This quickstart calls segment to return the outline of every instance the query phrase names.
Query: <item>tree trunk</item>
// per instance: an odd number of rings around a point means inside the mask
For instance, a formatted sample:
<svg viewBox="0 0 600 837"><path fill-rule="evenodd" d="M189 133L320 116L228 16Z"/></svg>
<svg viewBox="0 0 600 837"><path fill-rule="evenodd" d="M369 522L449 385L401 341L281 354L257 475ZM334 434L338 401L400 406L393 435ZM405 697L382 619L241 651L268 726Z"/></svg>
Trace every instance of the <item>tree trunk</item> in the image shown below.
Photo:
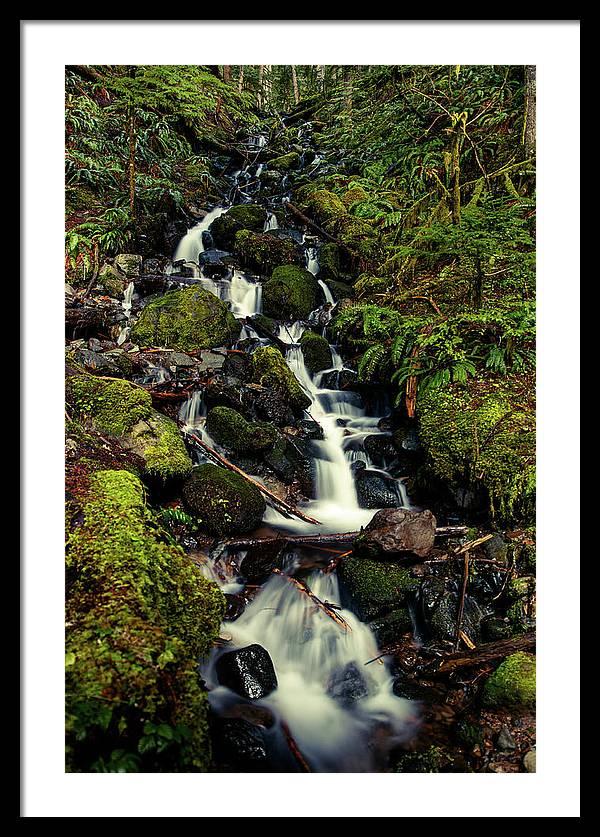
<svg viewBox="0 0 600 837"><path fill-rule="evenodd" d="M271 105L272 91L272 65L264 65L263 80L263 107L267 108Z"/></svg>
<svg viewBox="0 0 600 837"><path fill-rule="evenodd" d="M128 108L128 145L129 149L128 166L129 192L129 202L130 214L132 222L135 220L135 165L136 143L135 116L135 109L133 92L130 93ZM129 68L129 76L132 80L135 78L136 70L135 65Z"/></svg>
<svg viewBox="0 0 600 837"><path fill-rule="evenodd" d="M240 94L243 92L244 82L244 66L240 65L238 84L238 91Z"/></svg>
<svg viewBox="0 0 600 837"><path fill-rule="evenodd" d="M353 90L352 67L347 65L344 69L344 94L346 110L351 117L353 107Z"/></svg>
<svg viewBox="0 0 600 837"><path fill-rule="evenodd" d="M262 109L263 105L263 85L264 69L264 65L259 65L258 87L257 98L257 107Z"/></svg>
<svg viewBox="0 0 600 837"><path fill-rule="evenodd" d="M228 84L231 82L231 66L229 65L223 65L223 81Z"/></svg>
<svg viewBox="0 0 600 837"><path fill-rule="evenodd" d="M317 86L320 92L322 92L324 87L325 74L325 70L324 65L316 65L316 74Z"/></svg>
<svg viewBox="0 0 600 837"><path fill-rule="evenodd" d="M294 101L296 105L299 103L300 99L298 80L295 66L293 64L291 67L292 80L294 97Z"/></svg>
<svg viewBox="0 0 600 837"><path fill-rule="evenodd" d="M525 68L525 109L524 132L525 160L535 155L536 137L536 65L527 65Z"/></svg>
<svg viewBox="0 0 600 837"><path fill-rule="evenodd" d="M460 150L465 127L467 114L464 112L456 117L451 149L451 167L452 189L452 224L460 224L461 201L460 190Z"/></svg>

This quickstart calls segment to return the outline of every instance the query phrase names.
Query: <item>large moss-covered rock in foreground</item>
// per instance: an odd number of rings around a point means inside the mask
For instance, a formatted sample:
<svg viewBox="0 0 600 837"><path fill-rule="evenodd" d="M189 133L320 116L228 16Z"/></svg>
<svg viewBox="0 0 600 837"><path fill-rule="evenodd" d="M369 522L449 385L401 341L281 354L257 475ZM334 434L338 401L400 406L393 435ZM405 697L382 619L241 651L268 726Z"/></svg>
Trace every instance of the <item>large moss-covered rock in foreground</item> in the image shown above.
<svg viewBox="0 0 600 837"><path fill-rule="evenodd" d="M203 464L194 469L183 488L183 499L190 511L199 518L201 529L211 535L222 537L248 532L259 526L266 509L266 503L260 491L241 476L230 471L211 464Z"/></svg>
<svg viewBox="0 0 600 837"><path fill-rule="evenodd" d="M207 726L208 703L197 672L197 657L207 653L219 631L225 604L221 591L203 575L178 546L168 545L145 501L145 490L137 477L125 471L100 471L90 476L86 493L81 499L81 524L71 533L67 546L66 714L67 764L68 772L195 772L209 769L210 749Z"/></svg>
<svg viewBox="0 0 600 837"><path fill-rule="evenodd" d="M182 290L174 290L151 300L141 312L131 331L131 338L142 346L159 346L187 351L202 348L211 348L232 343L239 335L241 326L225 304L210 292L196 286Z"/></svg>
<svg viewBox="0 0 600 837"><path fill-rule="evenodd" d="M536 659L534 655L523 652L518 652L506 658L485 683L482 695L482 702L487 706L495 707L502 706L514 709L525 709L534 707L536 695Z"/></svg>
<svg viewBox="0 0 600 837"><path fill-rule="evenodd" d="M234 247L236 235L240 230L249 230L255 232L262 232L267 218L267 212L263 207L255 204L243 204L232 208L212 222L209 230L216 247L231 252Z"/></svg>
<svg viewBox="0 0 600 837"><path fill-rule="evenodd" d="M269 169L286 172L293 170L298 169L300 165L300 157L298 153L292 151L292 152L282 155L269 161L268 165Z"/></svg>
<svg viewBox="0 0 600 837"><path fill-rule="evenodd" d="M299 248L291 238L281 238L267 233L254 233L248 230L241 230L236 234L234 251L239 257L242 264L250 269L260 273L269 274L277 267L290 264L299 264L301 260Z"/></svg>
<svg viewBox="0 0 600 837"><path fill-rule="evenodd" d="M151 396L147 391L125 380L108 380L83 374L68 377L66 387L66 402L74 418L86 423L95 430L117 437L122 447L138 455L144 463L143 474L164 479L186 476L191 470L192 463L176 424L173 420L153 410Z"/></svg>
<svg viewBox="0 0 600 837"><path fill-rule="evenodd" d="M408 597L418 589L419 581L411 576L409 571L394 563L351 556L342 560L338 571L338 575L343 586L343 591L350 608L364 621L369 621L386 615L406 604Z"/></svg>
<svg viewBox="0 0 600 837"><path fill-rule="evenodd" d="M218 406L209 411L206 424L208 432L215 441L229 449L240 453L263 450L271 446L276 440L277 432L273 426L265 422L249 422L237 411L224 406Z"/></svg>
<svg viewBox="0 0 600 837"><path fill-rule="evenodd" d="M332 356L329 344L323 336L309 330L306 330L301 337L300 344L304 357L306 368L313 374L332 367Z"/></svg>
<svg viewBox="0 0 600 837"><path fill-rule="evenodd" d="M253 382L279 393L287 404L298 410L306 409L311 404L310 400L287 365L281 352L276 347L260 347L252 354L252 378Z"/></svg>
<svg viewBox="0 0 600 837"><path fill-rule="evenodd" d="M275 269L271 277L263 286L263 310L265 315L281 320L293 321L306 318L322 301L322 294L317 281L313 275L307 269L294 265L286 265Z"/></svg>

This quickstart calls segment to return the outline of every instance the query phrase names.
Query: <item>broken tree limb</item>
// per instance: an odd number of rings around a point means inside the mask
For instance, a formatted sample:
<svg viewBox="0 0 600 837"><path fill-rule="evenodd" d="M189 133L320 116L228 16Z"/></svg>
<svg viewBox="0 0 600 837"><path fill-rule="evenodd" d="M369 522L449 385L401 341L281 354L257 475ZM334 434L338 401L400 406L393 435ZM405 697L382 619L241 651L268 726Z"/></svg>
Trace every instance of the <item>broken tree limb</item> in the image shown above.
<svg viewBox="0 0 600 837"><path fill-rule="evenodd" d="M536 639L535 632L532 631L520 636L478 646L473 651L455 652L427 663L419 669L419 677L446 674L460 668L477 666L503 658L520 651L528 650L535 647Z"/></svg>
<svg viewBox="0 0 600 837"><path fill-rule="evenodd" d="M469 552L467 549L464 553L464 561L463 580L457 617L457 621L454 650L457 651L461 640L462 630L462 624L465 600L469 574Z"/></svg>
<svg viewBox="0 0 600 837"><path fill-rule="evenodd" d="M349 624L336 612L334 607L328 603L321 600L311 591L307 584L285 573L277 568L274 568L271 573L279 575L294 585L314 602L316 606L328 616L346 632L351 631Z"/></svg>
<svg viewBox="0 0 600 837"><path fill-rule="evenodd" d="M325 237L332 242L336 244L341 248L348 252L350 252L348 247L342 242L319 226L293 204L288 201L285 205L297 218L317 232L320 235Z"/></svg>
<svg viewBox="0 0 600 837"><path fill-rule="evenodd" d="M269 504L286 517L296 517L307 522L314 524L319 524L319 521L301 512L297 509L281 499L268 489L211 448L199 437L194 433L186 429L183 423L179 422L180 426L184 429L185 437L189 439L207 455L211 459L218 464L239 475L257 488L263 495Z"/></svg>
<svg viewBox="0 0 600 837"><path fill-rule="evenodd" d="M292 735L288 725L285 721L281 721L281 728L286 740L288 746L292 754L304 772L312 772L312 769L301 752L295 740Z"/></svg>

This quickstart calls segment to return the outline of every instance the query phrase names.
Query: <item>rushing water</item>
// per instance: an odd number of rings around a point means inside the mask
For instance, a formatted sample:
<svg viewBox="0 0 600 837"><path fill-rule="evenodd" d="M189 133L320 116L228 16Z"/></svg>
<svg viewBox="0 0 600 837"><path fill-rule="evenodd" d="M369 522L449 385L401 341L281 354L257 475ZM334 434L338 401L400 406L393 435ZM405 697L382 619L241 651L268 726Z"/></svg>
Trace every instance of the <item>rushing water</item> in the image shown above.
<svg viewBox="0 0 600 837"><path fill-rule="evenodd" d="M215 663L221 654L256 642L269 652L277 674L278 688L257 704L267 706L279 721L285 722L312 770L320 772L365 772L385 769L385 754L412 733L417 722L414 704L393 695L391 675L381 661L369 663L379 654L373 632L349 610L342 609L336 574L316 570L305 581L317 598L334 606L347 625L347 631L316 606L313 601L283 575L272 575L236 620L224 622L223 631L230 639L225 648L215 650L203 666L211 704L219 713L244 700L216 680ZM320 521L320 525L284 518L268 506L263 522L293 532L352 532L369 522L376 510L360 508L351 465L358 457L373 469L362 443L368 434L377 433L380 416L368 415L358 393L320 386L327 373L343 370L343 360L332 345L332 368L313 377L307 369L299 342L306 326L300 322L279 325L279 338L287 345L286 362L311 400L308 412L323 430L323 440L313 440L315 498L303 506L303 510ZM197 270L200 284L228 304L239 319L261 312L261 286L235 269L224 279L212 280ZM174 255L194 263L203 248L202 233L225 209L219 206L185 236ZM193 427L209 445L214 445L204 427L206 410L199 390L181 407L180 418L188 427ZM234 593L243 589L231 564L205 559L204 574L216 581L225 592ZM264 732L272 754L281 751L282 734L280 724ZM339 684L346 676L360 684L352 699L340 699ZM319 268L316 248L307 249L307 268L316 275ZM299 554L293 551L287 557L286 572L291 575L298 568ZM409 504L401 483L397 483L400 506ZM334 303L328 288L320 282L327 303ZM275 214L268 216L265 228L275 229ZM241 336L256 335L246 326Z"/></svg>

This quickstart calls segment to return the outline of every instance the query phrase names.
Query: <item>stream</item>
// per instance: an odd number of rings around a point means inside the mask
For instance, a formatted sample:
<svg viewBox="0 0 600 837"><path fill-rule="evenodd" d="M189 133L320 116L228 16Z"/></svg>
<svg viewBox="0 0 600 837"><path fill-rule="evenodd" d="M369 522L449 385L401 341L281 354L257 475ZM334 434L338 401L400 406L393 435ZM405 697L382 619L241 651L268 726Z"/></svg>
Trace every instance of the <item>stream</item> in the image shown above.
<svg viewBox="0 0 600 837"><path fill-rule="evenodd" d="M228 644L215 649L201 667L213 711L225 716L244 699L219 682L215 668L222 654L256 644L267 650L275 668L277 688L266 696L250 702L271 712L276 722L263 732L272 771L298 771L281 730L288 729L309 767L314 772L367 772L385 769L388 750L411 737L418 722L417 705L392 693L393 678L382 660L370 663L379 653L374 633L343 605L336 572L323 572L322 568L310 569L302 580L318 598L332 607L347 625L346 630L316 607L311 599L287 579L310 563L311 549L289 548L284 552L283 574L271 574L237 619L225 621L222 630ZM360 507L354 474L357 464L383 476L396 494L398 507L411 505L402 481L375 467L363 444L366 435L380 434L379 423L385 414L370 414L358 392L333 388L345 363L336 346L330 343L333 366L313 376L307 369L299 342L307 323L280 323L278 338L286 344L285 361L310 399L309 416L322 427L323 439L312 440L314 497L300 508L321 523L317 526L298 519L288 519L268 506L262 524L283 532L302 534L352 532L368 524L377 509ZM224 278L206 277L200 264L211 222L228 210L228 206L217 206L182 238L172 260L184 262L200 285L227 303L235 316L245 322L239 340L251 338L268 345L244 319L261 312L261 282L234 266ZM245 586L239 581L236 566L219 556L203 562L203 573L217 583L225 593L238 594ZM200 388L181 407L180 418L187 428L193 428L208 445L221 452L204 427L206 411ZM255 165L234 174L231 193L241 192L243 201L249 199L244 185L258 179ZM318 253L313 237L308 245L302 237L307 269L316 276L319 270ZM328 321L334 300L325 282L319 281L324 300L320 322ZM278 229L276 214L269 211L264 230ZM261 197L253 191L252 200L258 202ZM314 311L308 320L319 322Z"/></svg>

